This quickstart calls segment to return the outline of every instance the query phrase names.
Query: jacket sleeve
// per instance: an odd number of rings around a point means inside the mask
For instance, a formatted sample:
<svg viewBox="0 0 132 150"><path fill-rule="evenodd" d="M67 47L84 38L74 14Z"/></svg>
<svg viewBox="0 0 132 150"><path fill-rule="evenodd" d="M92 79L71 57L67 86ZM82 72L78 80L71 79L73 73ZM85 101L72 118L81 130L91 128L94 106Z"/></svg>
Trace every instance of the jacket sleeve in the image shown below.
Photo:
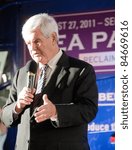
<svg viewBox="0 0 132 150"><path fill-rule="evenodd" d="M82 68L79 74L74 87L73 99L73 103L68 104L64 105L60 104L61 105L56 105L57 111L58 113L59 127L65 127L78 125L86 123L86 124L93 120L95 118L98 108L98 92L96 82L96 78L94 70L92 66L90 64L89 66ZM68 98L68 95L67 96Z"/></svg>
<svg viewBox="0 0 132 150"><path fill-rule="evenodd" d="M17 118L14 119L13 115L13 111L15 107L17 99L17 90L16 88L17 84L17 80L19 72L19 70L15 75L13 81L13 83L11 87L9 96L7 101L5 105L3 106L1 119L6 126L8 127L13 125L17 125L18 124L20 120Z"/></svg>

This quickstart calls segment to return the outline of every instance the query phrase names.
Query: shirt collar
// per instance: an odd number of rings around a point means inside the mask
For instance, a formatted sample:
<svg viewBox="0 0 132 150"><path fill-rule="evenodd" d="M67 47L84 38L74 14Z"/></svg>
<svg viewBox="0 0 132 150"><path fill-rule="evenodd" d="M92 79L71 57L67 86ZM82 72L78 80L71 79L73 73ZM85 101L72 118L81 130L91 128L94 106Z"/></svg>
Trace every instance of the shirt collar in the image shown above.
<svg viewBox="0 0 132 150"><path fill-rule="evenodd" d="M48 62L48 64L51 69L56 67L56 65L62 55L62 50L58 50L60 51Z"/></svg>

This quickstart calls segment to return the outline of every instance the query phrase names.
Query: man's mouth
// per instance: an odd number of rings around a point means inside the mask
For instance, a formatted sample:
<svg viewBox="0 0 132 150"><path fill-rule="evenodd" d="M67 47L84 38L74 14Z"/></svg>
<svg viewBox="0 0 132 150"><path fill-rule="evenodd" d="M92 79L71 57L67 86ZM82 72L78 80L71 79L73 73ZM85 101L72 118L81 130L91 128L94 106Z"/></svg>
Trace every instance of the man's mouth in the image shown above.
<svg viewBox="0 0 132 150"><path fill-rule="evenodd" d="M40 57L40 54L38 53L34 53L33 56L36 57Z"/></svg>

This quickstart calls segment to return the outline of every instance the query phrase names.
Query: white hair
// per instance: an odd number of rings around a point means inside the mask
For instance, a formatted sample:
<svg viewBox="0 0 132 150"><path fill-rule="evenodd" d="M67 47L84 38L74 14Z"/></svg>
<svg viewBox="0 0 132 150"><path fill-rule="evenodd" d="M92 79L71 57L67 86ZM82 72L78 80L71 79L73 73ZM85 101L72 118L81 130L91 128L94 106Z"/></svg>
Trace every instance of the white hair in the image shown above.
<svg viewBox="0 0 132 150"><path fill-rule="evenodd" d="M27 34L34 31L35 29L40 28L41 32L43 33L45 37L49 37L51 34L51 33L55 32L57 35L57 40L59 35L58 32L58 27L57 23L53 17L48 15L49 14L43 13L39 14L38 14L31 17L26 21L22 28L22 35L24 39L26 38Z"/></svg>

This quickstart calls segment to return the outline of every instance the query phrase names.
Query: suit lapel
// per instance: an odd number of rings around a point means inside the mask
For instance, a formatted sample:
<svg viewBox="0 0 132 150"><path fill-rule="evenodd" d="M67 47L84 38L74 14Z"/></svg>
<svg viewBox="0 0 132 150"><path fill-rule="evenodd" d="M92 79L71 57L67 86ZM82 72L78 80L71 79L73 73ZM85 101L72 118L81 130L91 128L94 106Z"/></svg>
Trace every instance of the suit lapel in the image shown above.
<svg viewBox="0 0 132 150"><path fill-rule="evenodd" d="M56 81L56 85L59 89L60 88L62 83L63 83L63 87L65 82L66 83L67 80L69 75L69 60L67 55L63 52L62 56L59 61L58 60L57 66L61 68L60 72L58 74Z"/></svg>
<svg viewBox="0 0 132 150"><path fill-rule="evenodd" d="M67 72L64 68L63 66L62 68L58 75L56 83L56 87L59 83L60 84L61 81L66 74Z"/></svg>
<svg viewBox="0 0 132 150"><path fill-rule="evenodd" d="M56 78L55 88L56 87L61 88L65 88L64 87L69 85L73 79L75 74L75 71L76 73L79 69L80 68L70 66L69 62L69 58L63 51L63 53L59 61L58 61L56 70L55 72L57 73L54 73ZM54 79L54 75L53 74L53 78L52 79ZM51 83L52 81L51 79Z"/></svg>

